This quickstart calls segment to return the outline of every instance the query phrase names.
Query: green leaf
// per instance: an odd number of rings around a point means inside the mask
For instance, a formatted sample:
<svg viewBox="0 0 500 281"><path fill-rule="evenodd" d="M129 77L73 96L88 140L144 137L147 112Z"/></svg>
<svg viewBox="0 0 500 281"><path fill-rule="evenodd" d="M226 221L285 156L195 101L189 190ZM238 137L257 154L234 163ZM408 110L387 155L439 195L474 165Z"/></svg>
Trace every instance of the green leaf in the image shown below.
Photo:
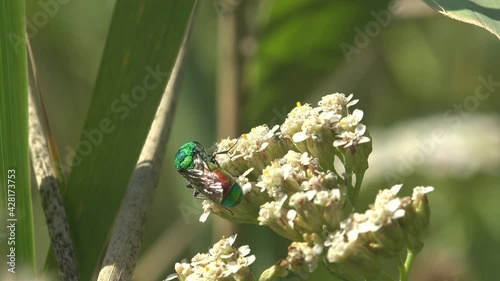
<svg viewBox="0 0 500 281"><path fill-rule="evenodd" d="M303 97L313 92L320 83L324 81L340 65L352 57L346 49L359 50L367 46L373 40L372 36L367 36L367 45L359 46L354 39L358 36L357 28L363 32L368 28L368 24L377 25L380 33L393 19L387 0L364 1L343 0L339 1L319 1L297 0L295 1L268 1L262 11L267 14L261 18L266 20L260 24L262 32L256 37L259 43L258 50L254 60L250 62L247 80L249 95L243 111L249 126L262 123L281 123L290 109L294 107L297 101L304 102ZM382 13L387 15L387 19L376 20ZM343 89L332 89L333 93ZM323 95L332 93L328 92Z"/></svg>
<svg viewBox="0 0 500 281"><path fill-rule="evenodd" d="M34 273L35 267L33 227L28 140L27 60L24 17L25 1L1 1L0 6L0 162L0 186L1 190L0 215L2 226L0 241L2 253L0 260L2 264L0 268L4 274L13 265L16 273L23 270ZM15 260L10 266L7 262ZM16 257L10 257L13 253ZM7 269L3 268L7 265Z"/></svg>
<svg viewBox="0 0 500 281"><path fill-rule="evenodd" d="M476 1L464 0L424 0L425 3L438 12L453 19L471 24L481 27L492 33L500 39L500 2L489 0L480 0Z"/></svg>
<svg viewBox="0 0 500 281"><path fill-rule="evenodd" d="M134 168L185 35L185 31L193 10L195 0L173 0L151 1L117 0L89 111L74 159L71 174L67 186L63 191L66 208L81 280L90 280L99 262L99 258L103 251L131 174ZM49 268L55 265L50 260ZM67 156L62 160L67 162Z"/></svg>

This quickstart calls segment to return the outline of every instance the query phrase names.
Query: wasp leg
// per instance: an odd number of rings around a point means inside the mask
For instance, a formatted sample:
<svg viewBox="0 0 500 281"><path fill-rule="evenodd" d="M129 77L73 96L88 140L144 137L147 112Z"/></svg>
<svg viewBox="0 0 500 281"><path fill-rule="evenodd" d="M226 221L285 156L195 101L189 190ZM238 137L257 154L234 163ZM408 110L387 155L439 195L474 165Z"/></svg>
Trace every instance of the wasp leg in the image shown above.
<svg viewBox="0 0 500 281"><path fill-rule="evenodd" d="M224 206L225 210L227 210L231 215L235 215L234 214L229 208L225 207Z"/></svg>
<svg viewBox="0 0 500 281"><path fill-rule="evenodd" d="M201 193L198 192L198 190L194 189L193 193L193 197L197 198L198 199L202 199L197 196Z"/></svg>
<svg viewBox="0 0 500 281"><path fill-rule="evenodd" d="M218 168L221 168L218 162L215 157L216 154L214 154L211 156L211 160L210 160L211 162L216 164Z"/></svg>
<svg viewBox="0 0 500 281"><path fill-rule="evenodd" d="M195 188L194 187L192 184L193 183L187 183L186 186L187 188L192 189L193 189L193 197L197 198L198 199L203 199L197 196L200 195L200 192Z"/></svg>

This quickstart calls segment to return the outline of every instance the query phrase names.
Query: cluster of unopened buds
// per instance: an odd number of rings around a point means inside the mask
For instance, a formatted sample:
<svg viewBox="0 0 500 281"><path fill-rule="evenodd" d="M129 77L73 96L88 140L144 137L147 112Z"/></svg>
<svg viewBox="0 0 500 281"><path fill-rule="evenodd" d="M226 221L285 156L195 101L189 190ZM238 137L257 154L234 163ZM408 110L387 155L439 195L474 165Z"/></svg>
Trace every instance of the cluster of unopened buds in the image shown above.
<svg viewBox="0 0 500 281"><path fill-rule="evenodd" d="M397 197L401 184L381 191L365 213L353 213L371 150L371 138L365 126L361 122L364 113L359 109L350 110L359 100L352 100L352 96L336 93L322 98L317 107L299 104L290 112L282 125L269 128L265 125L256 127L249 132L236 139L225 139L219 142L214 153L200 155L181 149L176 156L176 167L188 180L196 191L206 196L200 221L204 222L211 213L234 222L255 223L269 227L278 234L292 241L288 249L288 256L261 276L260 280L272 280L285 270L301 274L313 272L321 262L332 274L343 280L385 280L384 259L399 257L406 252L414 254L421 250L423 233L429 224L430 211L426 193L433 191L433 187L415 187L411 197ZM176 271L181 280L197 280L202 276L194 268L202 263L206 267L204 272L211 271L213 264L193 262L176 264ZM220 196L215 201L211 193L220 190ZM243 193L240 198L223 196L239 193ZM252 262L243 262L240 270ZM188 169L186 163L192 161L193 165ZM200 280L227 280L209 278ZM211 254L210 261L216 257ZM228 174L220 174L219 170Z"/></svg>

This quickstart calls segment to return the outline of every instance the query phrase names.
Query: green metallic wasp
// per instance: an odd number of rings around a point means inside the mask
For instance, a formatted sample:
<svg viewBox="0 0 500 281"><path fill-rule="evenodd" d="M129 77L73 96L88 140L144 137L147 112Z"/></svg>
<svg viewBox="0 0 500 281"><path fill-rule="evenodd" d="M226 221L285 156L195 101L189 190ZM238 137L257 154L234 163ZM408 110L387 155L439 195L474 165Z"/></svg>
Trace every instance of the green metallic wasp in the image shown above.
<svg viewBox="0 0 500 281"><path fill-rule="evenodd" d="M174 160L174 165L177 170L188 182L187 187L194 188L194 195L196 198L200 194L215 203L227 208L237 206L243 198L243 192L241 187L232 176L221 168L215 158L216 154L226 153L224 152L217 152L212 154L208 154L203 146L199 143L194 141L183 144L176 154Z"/></svg>

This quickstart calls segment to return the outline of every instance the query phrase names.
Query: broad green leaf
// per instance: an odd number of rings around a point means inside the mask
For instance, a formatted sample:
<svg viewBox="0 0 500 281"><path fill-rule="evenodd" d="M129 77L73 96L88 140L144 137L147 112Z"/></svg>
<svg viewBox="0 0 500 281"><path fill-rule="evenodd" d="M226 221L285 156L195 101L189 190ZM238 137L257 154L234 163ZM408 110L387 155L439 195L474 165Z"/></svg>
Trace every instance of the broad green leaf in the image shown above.
<svg viewBox="0 0 500 281"><path fill-rule="evenodd" d="M67 186L63 191L66 208L81 280L90 280L102 254L132 171L134 168L184 37L186 28L195 4L195 0L173 0L151 1L117 0L101 64L87 117L75 155ZM53 270L53 262L49 261L51 266Z"/></svg>
<svg viewBox="0 0 500 281"><path fill-rule="evenodd" d="M247 81L249 96L245 105L244 112L249 126L262 123L269 123L280 124L297 101L303 101L303 97L312 92L329 75L346 61L350 62L356 51L368 46L371 40L386 28L394 18L391 12L391 7L388 0L362 1L319 1L297 0L295 1L268 1L262 10L265 15L261 24L261 33L257 35L258 45L258 50L254 60L250 64ZM357 42L360 33L364 33L366 38L365 42ZM369 28L378 33L372 36L365 33L370 33ZM342 89L332 89L333 93Z"/></svg>
<svg viewBox="0 0 500 281"><path fill-rule="evenodd" d="M31 191L30 186L30 174L28 140L27 61L24 14L25 2L21 0L17 1L0 1L0 164L0 187L1 191L0 212L0 218L2 222L2 228L0 232L0 239L1 265L2 275L10 269L18 273L23 269L34 273L35 265Z"/></svg>
<svg viewBox="0 0 500 281"><path fill-rule="evenodd" d="M467 0L422 0L436 11L453 19L475 25L485 29L492 33L500 39L500 1L484 0L477 0L473 1Z"/></svg>

